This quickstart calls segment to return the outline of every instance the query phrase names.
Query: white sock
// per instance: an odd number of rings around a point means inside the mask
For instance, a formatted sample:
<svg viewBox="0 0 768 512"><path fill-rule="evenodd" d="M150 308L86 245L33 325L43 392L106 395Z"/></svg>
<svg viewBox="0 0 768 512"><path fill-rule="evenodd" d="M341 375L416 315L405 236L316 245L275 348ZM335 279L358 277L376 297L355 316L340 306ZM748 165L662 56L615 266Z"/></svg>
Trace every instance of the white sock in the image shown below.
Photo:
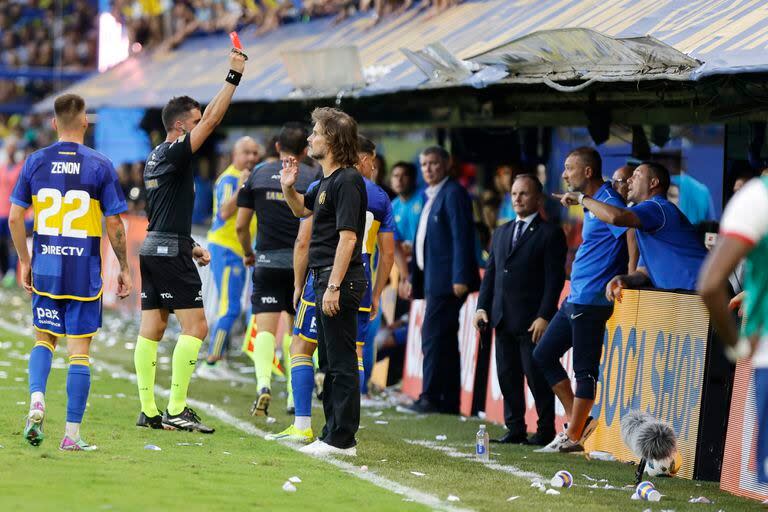
<svg viewBox="0 0 768 512"><path fill-rule="evenodd" d="M75 441L80 440L80 423L66 422L65 431L65 435L71 439Z"/></svg>
<svg viewBox="0 0 768 512"><path fill-rule="evenodd" d="M296 416L294 420L294 425L297 429L301 430L305 430L311 427L311 417L300 417Z"/></svg>
<svg viewBox="0 0 768 512"><path fill-rule="evenodd" d="M31 392L30 405L30 409L35 402L40 402L45 408L45 404L44 393L40 392L33 392L32 394Z"/></svg>

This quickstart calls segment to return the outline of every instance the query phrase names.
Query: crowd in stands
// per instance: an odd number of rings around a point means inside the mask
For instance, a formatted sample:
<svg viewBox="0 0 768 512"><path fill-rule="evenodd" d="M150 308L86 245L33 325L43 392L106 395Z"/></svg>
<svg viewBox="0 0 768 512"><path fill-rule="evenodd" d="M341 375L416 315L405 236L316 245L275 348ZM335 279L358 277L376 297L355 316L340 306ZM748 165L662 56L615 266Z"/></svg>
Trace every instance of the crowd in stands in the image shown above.
<svg viewBox="0 0 768 512"><path fill-rule="evenodd" d="M96 9L93 2L86 0L5 0L0 11L0 67L11 70L22 68L52 68L65 71L87 71L95 69L97 57L98 31ZM12 79L0 78L0 103L23 100L33 101L40 99L53 91L54 82L50 79L22 77Z"/></svg>
<svg viewBox="0 0 768 512"><path fill-rule="evenodd" d="M228 32L251 26L257 27L257 34L262 35L277 29L282 24L307 21L320 17L334 16L336 23L359 12L371 13L374 23L403 12L413 7L413 0L185 0L112 0L112 16L127 27L133 51L157 48L169 50L177 47L189 36ZM422 0L416 8L429 9L436 14L458 3L458 0Z"/></svg>

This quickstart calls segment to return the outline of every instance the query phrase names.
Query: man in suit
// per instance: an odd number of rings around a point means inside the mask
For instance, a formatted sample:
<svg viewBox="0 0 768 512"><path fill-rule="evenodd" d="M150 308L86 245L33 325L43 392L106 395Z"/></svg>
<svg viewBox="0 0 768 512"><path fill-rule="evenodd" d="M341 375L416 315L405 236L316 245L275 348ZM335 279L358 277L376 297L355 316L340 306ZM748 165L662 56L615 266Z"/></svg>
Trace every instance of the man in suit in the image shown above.
<svg viewBox="0 0 768 512"><path fill-rule="evenodd" d="M414 256L411 261L410 282L414 298L426 298L426 309L422 327L423 375L423 389L419 399L410 406L413 411L423 413L439 412L457 414L459 410L460 382L460 358L458 341L459 311L469 293L477 290L480 282L475 252L475 236L471 201L468 193L457 181L447 176L450 156L444 148L434 146L426 149L420 154L420 163L425 181L428 187L414 242Z"/></svg>
<svg viewBox="0 0 768 512"><path fill-rule="evenodd" d="M554 395L543 374L533 361L533 350L557 310L559 297L565 280L565 263L567 247L563 230L557 225L544 220L539 213L544 204L543 186L534 174L521 174L516 177L512 186L512 202L517 220L501 226L494 234L488 264L482 281L474 323L477 328L494 327L496 334L496 361L498 377L504 400L505 422L508 432L494 442L545 445L555 436L554 411ZM525 419L524 375L534 395L538 417L537 433L528 440Z"/></svg>

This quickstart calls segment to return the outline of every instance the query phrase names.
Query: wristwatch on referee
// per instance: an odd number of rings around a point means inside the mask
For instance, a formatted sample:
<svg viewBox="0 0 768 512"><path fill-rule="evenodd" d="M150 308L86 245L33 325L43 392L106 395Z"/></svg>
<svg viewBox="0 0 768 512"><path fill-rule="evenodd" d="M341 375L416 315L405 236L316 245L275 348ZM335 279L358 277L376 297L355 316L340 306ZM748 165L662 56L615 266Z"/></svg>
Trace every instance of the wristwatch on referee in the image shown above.
<svg viewBox="0 0 768 512"><path fill-rule="evenodd" d="M328 283L327 289L333 292L336 292L340 290L340 286L338 285Z"/></svg>
<svg viewBox="0 0 768 512"><path fill-rule="evenodd" d="M590 197L582 192L580 192L578 198L578 204L579 204L583 206L583 202L585 197Z"/></svg>

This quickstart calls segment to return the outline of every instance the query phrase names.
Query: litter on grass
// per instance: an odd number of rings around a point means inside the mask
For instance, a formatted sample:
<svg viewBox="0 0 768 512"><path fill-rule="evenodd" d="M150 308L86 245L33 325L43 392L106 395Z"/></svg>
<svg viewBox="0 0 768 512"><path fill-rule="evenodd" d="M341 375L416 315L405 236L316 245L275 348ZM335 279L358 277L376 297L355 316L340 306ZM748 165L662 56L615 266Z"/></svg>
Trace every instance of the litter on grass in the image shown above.
<svg viewBox="0 0 768 512"><path fill-rule="evenodd" d="M505 501L510 502L511 502L519 498L521 496L511 496Z"/></svg>
<svg viewBox="0 0 768 512"><path fill-rule="evenodd" d="M296 492L297 489L295 485L289 481L287 481L283 484L282 489L287 492Z"/></svg>
<svg viewBox="0 0 768 512"><path fill-rule="evenodd" d="M450 495L447 497L447 501L452 502L456 502L460 501L460 498L454 495Z"/></svg>
<svg viewBox="0 0 768 512"><path fill-rule="evenodd" d="M360 467L360 471L363 472L367 472L368 470L368 466L364 465Z"/></svg>
<svg viewBox="0 0 768 512"><path fill-rule="evenodd" d="M145 445L144 448L145 450L156 451L160 451L162 450L159 446L151 444L147 444L149 445Z"/></svg>
<svg viewBox="0 0 768 512"><path fill-rule="evenodd" d="M713 502L709 499L703 496L700 496L695 498L691 498L688 503L695 503L712 504Z"/></svg>
<svg viewBox="0 0 768 512"><path fill-rule="evenodd" d="M438 441L443 441L447 440L447 436L443 434L439 434L441 435L436 435L435 438Z"/></svg>
<svg viewBox="0 0 768 512"><path fill-rule="evenodd" d="M268 424L273 424L277 422L276 418L272 417L267 417L266 422Z"/></svg>
<svg viewBox="0 0 768 512"><path fill-rule="evenodd" d="M293 476L289 478L288 481L295 484L297 483L301 483L303 481L297 476Z"/></svg>
<svg viewBox="0 0 768 512"><path fill-rule="evenodd" d="M415 476L421 477L426 476L426 474L421 472L415 471L410 471L411 474Z"/></svg>
<svg viewBox="0 0 768 512"><path fill-rule="evenodd" d="M390 422L383 420L377 420L376 419L375 424L382 425L386 425Z"/></svg>
<svg viewBox="0 0 768 512"><path fill-rule="evenodd" d="M616 458L610 453L602 451L593 451L588 454L588 457L591 459L611 462L616 461Z"/></svg>
<svg viewBox="0 0 768 512"><path fill-rule="evenodd" d="M548 489L546 492L547 495L560 495L560 491L558 491L554 489Z"/></svg>

